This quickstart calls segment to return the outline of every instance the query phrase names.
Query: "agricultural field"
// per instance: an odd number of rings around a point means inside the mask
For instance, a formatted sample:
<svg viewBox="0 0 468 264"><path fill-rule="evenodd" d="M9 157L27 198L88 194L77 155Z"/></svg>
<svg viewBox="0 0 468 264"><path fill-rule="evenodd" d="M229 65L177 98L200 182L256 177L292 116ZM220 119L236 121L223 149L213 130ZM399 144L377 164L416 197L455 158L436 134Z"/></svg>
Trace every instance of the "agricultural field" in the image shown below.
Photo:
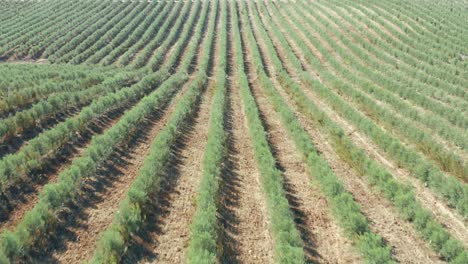
<svg viewBox="0 0 468 264"><path fill-rule="evenodd" d="M468 3L464 0L385 0L240 0L146 1L76 0L1 0L0 5L0 264L9 263L448 263L468 264Z"/></svg>

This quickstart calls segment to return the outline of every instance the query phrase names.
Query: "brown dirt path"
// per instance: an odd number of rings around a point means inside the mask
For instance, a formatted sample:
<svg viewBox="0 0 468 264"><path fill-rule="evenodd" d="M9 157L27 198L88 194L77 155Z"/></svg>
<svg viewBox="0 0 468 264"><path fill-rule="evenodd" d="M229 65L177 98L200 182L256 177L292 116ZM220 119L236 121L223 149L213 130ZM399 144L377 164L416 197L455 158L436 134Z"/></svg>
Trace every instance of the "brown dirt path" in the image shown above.
<svg viewBox="0 0 468 264"><path fill-rule="evenodd" d="M222 177L221 195L220 218L222 228L221 242L223 246L223 250L221 262L226 263L272 263L274 258L274 243L269 230L269 222L265 199L261 185L259 171L256 163L243 102L240 93L240 88L237 83L238 73L234 63L234 53L233 34L240 34L232 31L233 24L238 22L232 20L232 13L237 11L228 4L228 72L229 77L227 91L228 102L226 119L228 135L228 155Z"/></svg>
<svg viewBox="0 0 468 264"><path fill-rule="evenodd" d="M228 175L224 175L224 184L222 194L223 198L222 221L224 228L224 239L223 243L226 249L223 257L226 263L272 263L274 258L273 245L273 239L269 231L269 222L265 198L261 187L260 176L255 159L253 147L248 129L248 125L244 110L243 103L240 96L240 88L235 85L235 76L231 76L231 81L232 85L229 90L229 106L228 113L230 126L229 155L229 161L231 165Z"/></svg>
<svg viewBox="0 0 468 264"><path fill-rule="evenodd" d="M187 131L183 135L183 141L185 141L177 154L177 169L171 169L166 177L168 183L173 186L167 188L163 188L160 196L165 198L159 199L164 202L165 209L160 216L157 222L159 231L153 234L152 254L156 259L142 259L139 263L169 263L174 262L181 263L184 259L185 249L188 245L190 226L191 221L196 210L196 192L201 178L202 168L202 160L208 134L210 112L213 89L213 85L210 85L203 98L197 114L194 120L194 125Z"/></svg>

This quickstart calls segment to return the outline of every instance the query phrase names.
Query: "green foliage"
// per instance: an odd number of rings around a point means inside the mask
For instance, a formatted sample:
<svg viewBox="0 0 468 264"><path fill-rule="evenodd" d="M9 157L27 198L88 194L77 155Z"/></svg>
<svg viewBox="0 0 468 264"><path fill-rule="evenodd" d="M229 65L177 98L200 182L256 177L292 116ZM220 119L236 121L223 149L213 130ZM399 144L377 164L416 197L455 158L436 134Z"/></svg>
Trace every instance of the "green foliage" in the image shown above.
<svg viewBox="0 0 468 264"><path fill-rule="evenodd" d="M378 264L383 263L389 263L389 253L391 249L387 246L386 246L381 237L372 233L368 232L360 236L357 243L366 261L366 263Z"/></svg>
<svg viewBox="0 0 468 264"><path fill-rule="evenodd" d="M391 263L390 250L378 235L372 233L359 206L315 148L314 143L276 89L281 85L299 107L331 140L336 153L390 201L403 219L412 223L421 236L446 260L455 263L468 263L468 254L462 243L451 236L417 200L411 187L394 179L391 173L353 144L349 136L309 99L302 89L309 88L343 118L372 140L383 152L442 197L466 219L468 212L468 187L465 182L468 172L461 154L468 149L468 142L464 132L468 126L466 82L468 78L463 70L468 68L464 53L467 42L463 8L458 1L434 1L423 4L417 1L340 1L300 1L296 4L230 2L232 27L239 84L270 217L277 261L281 263L298 263L304 261L303 247L284 193L282 178L268 144L255 100L250 91L242 52L248 49L253 61L249 68L275 108L307 165L309 172L318 182L343 230L352 238L368 263ZM0 236L0 263L17 262L33 247L46 244L48 235L56 229L56 213L77 196L77 186L82 179L93 175L97 169L153 110L171 98L193 69L194 55L200 51L197 76L167 127L154 141L152 152L121 205L113 224L102 236L93 261L100 263L118 263L132 236L144 226L149 197L159 191L160 175L169 158L168 148L177 137L177 130L186 121L205 84L216 18L222 22L220 53L226 54L226 1L206 4L202 1L170 3L111 2L107 1L54 1L46 4L0 1L0 57L7 59L45 59L53 63L81 63L126 66L125 72L107 68L60 65L0 65L0 142L9 143L18 135L69 109L78 108L80 112L29 141L19 151L0 160L0 193L3 200L8 188L24 181L35 181L33 173L54 157L63 146L76 140L92 121L111 111L145 98L125 114L115 126L93 139L83 155L60 174L58 183L45 185L37 204L12 232L6 231ZM187 259L191 263L216 263L219 255L217 209L220 171L225 153L226 136L224 130L226 63L224 55L218 72L210 122L209 138L203 164L203 176L197 199L197 211L191 226L191 236ZM267 15L259 19L260 10ZM273 44L272 35L280 44Z"/></svg>
<svg viewBox="0 0 468 264"><path fill-rule="evenodd" d="M191 235L187 252L187 263L217 263L218 257L218 220L217 216L218 208L218 200L219 184L222 164L225 157L225 146L227 138L224 130L226 103L226 46L227 37L226 28L227 17L226 10L226 4L222 3L220 8L217 3L214 7L223 9L221 10L221 28L219 48L219 53L221 57L217 63L218 67L215 85L216 89L213 97L207 143L203 160L203 168L202 179L198 189L196 212L191 224ZM216 23L212 18L207 35L212 36ZM213 43L208 41L206 49L210 49L213 45ZM208 66L206 62L201 65ZM210 17L214 18L215 14Z"/></svg>

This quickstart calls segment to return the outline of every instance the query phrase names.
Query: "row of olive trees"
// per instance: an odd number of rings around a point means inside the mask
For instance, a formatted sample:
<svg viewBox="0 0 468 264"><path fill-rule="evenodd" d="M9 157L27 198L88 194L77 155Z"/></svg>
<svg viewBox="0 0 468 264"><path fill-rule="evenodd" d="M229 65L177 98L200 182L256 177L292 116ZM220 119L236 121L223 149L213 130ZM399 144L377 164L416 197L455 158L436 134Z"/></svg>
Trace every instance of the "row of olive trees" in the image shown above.
<svg viewBox="0 0 468 264"><path fill-rule="evenodd" d="M100 83L106 78L108 77L108 74L100 70L85 72L86 77L69 80L57 79L47 79L37 80L35 85L19 84L24 86L20 89L10 90L6 90L5 94L0 97L0 116L5 116L18 111L42 100L46 99L53 94L83 90ZM12 86L20 85L13 83L12 82Z"/></svg>
<svg viewBox="0 0 468 264"><path fill-rule="evenodd" d="M44 121L55 117L60 114L66 113L72 109L78 109L91 103L96 97L105 96L106 94L115 92L122 88L122 86L112 86L104 84L99 84L93 85L92 81L89 83L77 83L82 86L75 86L75 90L49 95L47 99L34 104L30 108L17 112L10 116L0 120L0 143L8 142L11 138L23 133L35 127L39 127ZM73 88L73 86L69 86L68 88ZM18 98L16 95L14 98ZM21 101L19 101L25 103L27 102Z"/></svg>
<svg viewBox="0 0 468 264"><path fill-rule="evenodd" d="M120 9L115 7L115 5L110 4L106 1L100 1L88 5L90 6L94 6L95 8L84 14L86 23L79 23L70 27L62 27L59 31L61 34L57 36L55 35L51 35L44 39L36 45L39 52L35 57L40 56L48 59L53 62L56 59L62 55L60 50L66 47L68 43L73 41L75 45L76 45L82 41L93 32L91 28L93 24L99 23L100 20L104 18L108 18L108 15L115 9ZM80 16L77 20L82 21L85 19ZM81 40L76 40L78 38Z"/></svg>
<svg viewBox="0 0 468 264"><path fill-rule="evenodd" d="M98 34L103 34L112 26L108 22L116 23L118 20L123 18L126 14L132 10L132 6L135 5L129 2L123 3L117 3L113 2L108 5L112 7L105 14L101 14L93 24L87 26L84 31L82 31L78 34L70 32L60 43L53 44L47 47L44 52L44 56L48 58L52 62L66 62L71 57L82 52L95 41L96 41L99 36Z"/></svg>
<svg viewBox="0 0 468 264"><path fill-rule="evenodd" d="M30 38L21 43L19 47L14 49L14 56L17 58L29 58L38 59L46 47L52 44L56 39L70 31L74 31L75 28L82 24L91 23L88 19L89 13L96 13L95 9L101 9L105 7L102 3L106 1L102 1L95 4L86 3L81 5L75 6L71 9L62 9L58 11L54 10L50 13L46 14L46 16L53 18L53 23L51 23L45 28L37 32ZM82 22L86 19L86 23Z"/></svg>
<svg viewBox="0 0 468 264"><path fill-rule="evenodd" d="M218 40L216 48L219 54L211 54L211 60L215 61L213 66L216 72L213 84L216 88L213 97L209 125L208 138L202 163L202 170L201 181L198 187L196 202L196 211L192 220L190 228L190 239L187 251L186 259L188 263L215 263L220 259L219 240L220 236L219 213L220 198L219 196L222 186L221 175L227 156L227 146L228 136L225 130L226 125L227 107L227 81L226 77L227 63L227 3L223 1L219 1L216 7L217 13L212 13L207 38L211 38L211 42ZM221 29L215 34L213 33L216 23L216 17L219 18L218 28ZM210 49L215 45L211 44L203 49Z"/></svg>
<svg viewBox="0 0 468 264"><path fill-rule="evenodd" d="M79 1L72 3L66 3L65 0L44 5L45 7L34 13L29 19L23 20L14 20L15 24L5 27L8 31L1 35L0 40L0 56L5 54L10 55L13 53L15 48L21 48L20 53L29 48L21 44L35 36L55 23L55 18L60 19L69 15L68 12L79 6L84 6L83 2ZM58 17L49 15L55 10L60 9L66 11L59 14Z"/></svg>
<svg viewBox="0 0 468 264"><path fill-rule="evenodd" d="M101 86L110 88L123 87L123 88L96 99L88 106L84 108L75 116L68 118L63 122L58 124L52 128L43 132L36 137L32 139L22 148L18 152L3 157L0 161L0 192L5 193L11 187L23 181L29 182L34 180L34 176L29 174L35 170L42 168L43 164L56 156L61 148L71 141L77 140L79 134L85 131L92 122L110 111L124 107L129 103L135 102L157 86L161 82L168 77L168 73L165 72L158 75L158 79L150 76L144 78L136 84L128 87L124 87L136 81L141 78L141 74L129 73L124 73L104 81ZM1 201L2 205L6 201Z"/></svg>
<svg viewBox="0 0 468 264"><path fill-rule="evenodd" d="M72 59L83 54L87 50L92 47L96 43L98 43L102 36L111 31L120 21L125 20L125 18L133 13L138 9L138 3L136 2L129 2L126 4L112 2L114 3L110 4L115 6L115 10L119 11L100 23L93 24L88 28L93 28L92 34L87 36L79 42L78 41L76 46L70 46L65 50L69 50L58 58L53 61L56 63L64 63L71 62L73 63ZM125 8L119 10L120 5ZM66 43L65 47L70 44L71 43ZM139 5L141 8L145 5Z"/></svg>
<svg viewBox="0 0 468 264"><path fill-rule="evenodd" d="M276 260L280 263L302 263L305 261L304 244L294 221L294 217L291 211L289 202L286 196L283 179L281 172L278 168L266 135L267 134L260 116L260 111L253 95L244 64L247 60L247 56L242 53L250 49L253 62L255 73L259 74L262 67L262 60L258 53L258 49L253 49L255 41L253 38L244 2L236 2L235 7L232 3L231 14L233 18L232 27L234 42L235 65L237 65L237 73L239 77L239 82L241 98L244 105L244 110L249 126L249 132L252 143L257 164L261 177L262 188L266 201L268 211L271 222L269 226L274 240ZM238 27L237 22L242 20L242 28ZM241 36L241 32L246 33ZM236 13L240 14L239 18Z"/></svg>

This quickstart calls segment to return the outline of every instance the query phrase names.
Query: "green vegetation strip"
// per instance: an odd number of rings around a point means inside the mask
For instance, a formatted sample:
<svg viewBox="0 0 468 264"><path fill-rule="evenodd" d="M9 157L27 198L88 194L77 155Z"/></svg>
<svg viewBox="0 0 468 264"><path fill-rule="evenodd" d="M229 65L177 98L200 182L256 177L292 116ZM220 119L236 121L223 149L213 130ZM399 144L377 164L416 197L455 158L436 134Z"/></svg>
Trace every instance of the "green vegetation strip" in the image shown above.
<svg viewBox="0 0 468 264"><path fill-rule="evenodd" d="M172 3L176 7L173 7L170 16L166 20L157 33L145 47L139 52L137 57L132 60L127 62L124 57L121 63L129 63L129 66L136 68L140 68L148 64L148 60L160 61L162 56L166 54L171 41L175 41L176 38L174 36L180 29L183 23L180 21L185 19L176 20L179 18L186 18L190 12L194 12L199 10L200 4L193 6L194 4L191 2L186 2L184 3L180 2L178 3ZM177 23L179 20L179 25L173 23Z"/></svg>
<svg viewBox="0 0 468 264"><path fill-rule="evenodd" d="M100 51L105 48L112 50L112 48L116 48L121 41L130 35L130 32L134 31L135 27L139 24L143 24L142 21L145 17L149 17L150 11L157 9L153 3L143 4L140 3L134 10L123 19L117 23L103 35L99 36L99 40L96 41L85 51L74 56L69 62L75 64L79 64L84 62L92 56L98 56L99 59L101 54Z"/></svg>
<svg viewBox="0 0 468 264"><path fill-rule="evenodd" d="M143 38L145 32L150 29L153 25L158 26L160 22L165 19L165 15L172 5L166 2L164 2L151 9L150 15L140 15L145 19L142 22L136 25L137 27L133 30L129 30L120 32L118 37L112 40L111 44L105 46L98 52L97 52L87 59L86 63L96 63L101 62L101 64L108 65L116 59L120 55L125 51L128 51L132 45Z"/></svg>
<svg viewBox="0 0 468 264"><path fill-rule="evenodd" d="M79 50L82 51L85 46L85 43L88 43L87 39L92 35L96 33L103 34L103 29L106 23L115 18L119 19L131 10L130 9L131 3L109 3L109 7L106 13L104 13L97 17L98 20L93 24L86 27L84 31L77 35L76 34L72 34L66 37L61 45L52 45L46 48L44 52L48 55L48 60L52 62L63 62L69 54L73 52L75 53Z"/></svg>
<svg viewBox="0 0 468 264"><path fill-rule="evenodd" d="M69 43L73 41L75 45L81 42L73 39L85 32L91 32L92 29L97 30L94 26L99 20L108 13L110 13L112 9L117 9L114 5L110 4L106 1L102 1L105 7L99 8L97 12L84 14L86 17L86 21L69 31L64 33L63 35L57 38L53 38L49 40L45 44L45 39L40 45L38 52L40 54L32 54L38 56L40 55L45 58L52 62L55 60L51 57L54 57L56 61L57 57L58 57L56 53L65 46L69 45ZM83 17L80 19L85 20Z"/></svg>
<svg viewBox="0 0 468 264"><path fill-rule="evenodd" d="M191 234L188 248L187 259L187 263L217 263L219 258L218 237L219 228L218 223L218 197L221 172L224 160L226 156L226 148L227 136L225 130L224 131L227 100L226 87L226 73L227 37L226 28L227 24L226 3L222 1L221 28L221 32L217 34L217 39L221 39L218 45L219 59L216 64L217 74L214 84L216 88L212 103L208 135L208 139L203 160L203 168L201 182L198 188L196 204L196 212L191 224ZM207 36L213 36L212 31Z"/></svg>
<svg viewBox="0 0 468 264"><path fill-rule="evenodd" d="M364 73L365 78L360 77L346 68L319 42L312 38L305 27L299 26L306 33L307 39L312 41L314 45L337 71L333 73L323 71L323 64L308 49L306 55L308 59L319 72L325 81L331 86L355 101L357 108L366 113L378 124L382 125L414 145L416 149L438 164L442 169L459 177L464 180L468 179L468 169L463 163L462 159L453 153L448 151L429 134L422 130L413 122L406 121L405 118L401 118L374 102L372 98L359 90L364 90L378 100L386 102L394 106L397 112L406 117L413 118L415 122L422 121L429 127L441 131L443 135L449 133L457 145L464 146L468 140L460 134L442 118L429 112L425 113L418 110L401 98L393 94L393 90L402 90L406 94L399 94L404 98L417 93L405 76L397 76L393 78L375 73L376 66L369 68L364 67L365 64L373 64L373 60L368 55L366 61L358 62L355 57L349 58L350 53L342 47L336 45L334 40L329 37L326 32L333 32L337 35L339 34L332 28L319 32L335 50L339 52L341 57L351 60L354 66ZM342 41L346 43L346 47L351 48L356 46L341 36ZM379 82L380 87L366 79L370 78L375 82ZM389 75L392 69L385 69L385 75ZM293 16L287 18L300 23ZM406 88L407 84L411 89ZM433 101L425 100L429 103ZM385 87L383 90L380 86Z"/></svg>
<svg viewBox="0 0 468 264"><path fill-rule="evenodd" d="M28 109L18 112L11 116L0 120L0 143L4 143L9 141L13 137L37 126L47 119L55 116L60 113L65 113L69 110L75 108L79 108L92 102L97 97L105 96L109 93L116 92L122 88L122 85L110 85L106 82L105 84L95 85L87 89L86 87L75 87L77 88L86 88L84 89L77 89L73 91L51 95L45 100L39 102ZM89 86L93 85L91 81L88 85Z"/></svg>
<svg viewBox="0 0 468 264"><path fill-rule="evenodd" d="M101 63L105 65L109 65L115 62L118 66L128 65L137 52L147 46L150 41L156 38L155 35L160 33L163 28L164 23L168 23L170 21L169 14L180 8L181 4L175 5L172 3L166 3L163 10L159 12L160 15L154 20L152 20L141 36L137 36L140 34L136 31L126 40L134 43L127 45L131 46L127 49L119 50L122 46L116 49L113 49L109 55L103 59Z"/></svg>
<svg viewBox="0 0 468 264"><path fill-rule="evenodd" d="M52 95L55 95L64 92L73 92L86 89L90 87L98 84L109 77L100 71L99 74L95 74L82 78L73 79L60 82L48 80L39 80L37 85L24 87L22 89L6 93L8 95L0 99L0 116L3 116L9 113L16 112L29 105L48 98Z"/></svg>
<svg viewBox="0 0 468 264"><path fill-rule="evenodd" d="M78 45L73 47L60 58L57 62L62 63L75 63L72 60L73 57L78 56L85 53L89 48L100 40L106 33L111 32L113 27L117 25L120 21L124 21L128 17L138 8L138 2L128 2L127 5L124 9L112 16L111 16L109 20L103 20L104 23L98 28L96 30L92 31L90 35L86 36L84 40L77 43ZM112 3L115 5L119 5L124 3Z"/></svg>

